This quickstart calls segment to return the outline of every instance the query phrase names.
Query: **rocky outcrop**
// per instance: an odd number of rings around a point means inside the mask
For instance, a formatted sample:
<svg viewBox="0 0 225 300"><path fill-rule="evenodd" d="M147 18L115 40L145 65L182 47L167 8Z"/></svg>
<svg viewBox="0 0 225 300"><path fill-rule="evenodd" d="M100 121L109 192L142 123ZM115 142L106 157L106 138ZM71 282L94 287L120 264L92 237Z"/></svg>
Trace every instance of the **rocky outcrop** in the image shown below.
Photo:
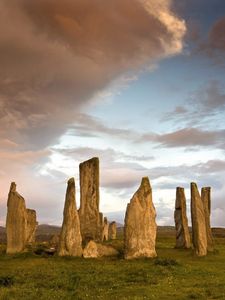
<svg viewBox="0 0 225 300"><path fill-rule="evenodd" d="M26 209L26 217L27 221L26 224L26 243L29 244L33 244L35 242L35 238L37 226L38 224L36 216L36 211L31 209Z"/></svg>
<svg viewBox="0 0 225 300"><path fill-rule="evenodd" d="M83 253L83 257L86 258L94 258L112 256L118 256L119 254L119 252L113 247L109 245L103 245L99 243L97 243L92 240L90 241L89 241L84 249Z"/></svg>
<svg viewBox="0 0 225 300"><path fill-rule="evenodd" d="M109 238L113 240L116 239L117 235L117 226L115 221L114 221L110 223L109 228Z"/></svg>
<svg viewBox="0 0 225 300"><path fill-rule="evenodd" d="M82 256L82 240L80 230L80 225L79 218L76 206L75 195L75 182L73 177L68 182L66 194L64 210L63 217L63 222L61 231L60 236L58 251L59 256Z"/></svg>
<svg viewBox="0 0 225 300"><path fill-rule="evenodd" d="M174 217L175 221L176 235L176 248L190 248L191 246L190 239L190 235L188 227L188 220L186 214L186 199L185 195L184 188L180 187L177 187L176 192L176 199Z"/></svg>
<svg viewBox="0 0 225 300"><path fill-rule="evenodd" d="M214 251L214 245L212 233L210 221L211 207L211 188L209 187L203 187L201 191L201 197L203 204L205 216L206 233L207 237L207 250L210 252Z"/></svg>
<svg viewBox="0 0 225 300"><path fill-rule="evenodd" d="M6 228L7 236L7 246L6 253L11 254L21 252L25 250L27 236L26 235L26 223L27 213L24 199L16 190L16 185L13 181L11 184L10 190L8 195L7 208Z"/></svg>
<svg viewBox="0 0 225 300"><path fill-rule="evenodd" d="M103 241L108 241L109 229L109 225L108 221L106 217L104 217L103 227L102 240Z"/></svg>
<svg viewBox="0 0 225 300"><path fill-rule="evenodd" d="M84 241L92 239L95 240L101 240L102 236L102 230L100 217L99 212L99 158L93 158L80 164L79 168L80 170L80 207L79 211L80 225L82 238Z"/></svg>
<svg viewBox="0 0 225 300"><path fill-rule="evenodd" d="M203 203L200 196L196 183L191 183L191 207L192 229L192 240L196 255L200 256L204 256L207 255L207 239L206 232L205 215Z"/></svg>
<svg viewBox="0 0 225 300"><path fill-rule="evenodd" d="M132 198L130 202L127 206L126 214L125 219L124 236L125 250L125 259L130 259L140 257L156 257L157 255L155 249L156 233L157 227L155 219L156 217L156 212L152 200L152 191L148 177L144 177L139 188Z"/></svg>

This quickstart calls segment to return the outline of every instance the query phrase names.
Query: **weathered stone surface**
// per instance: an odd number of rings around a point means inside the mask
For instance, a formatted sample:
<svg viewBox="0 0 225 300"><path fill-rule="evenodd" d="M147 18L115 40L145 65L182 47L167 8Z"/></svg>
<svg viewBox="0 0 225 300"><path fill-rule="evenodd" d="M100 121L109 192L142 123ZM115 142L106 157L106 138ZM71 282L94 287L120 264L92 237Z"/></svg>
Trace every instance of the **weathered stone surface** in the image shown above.
<svg viewBox="0 0 225 300"><path fill-rule="evenodd" d="M104 217L103 234L102 232L102 241L108 241L109 229L109 225L108 221L106 217Z"/></svg>
<svg viewBox="0 0 225 300"><path fill-rule="evenodd" d="M190 235L188 227L188 220L186 214L186 199L185 195L184 188L180 187L177 187L176 192L176 200L174 216L175 221L176 235L176 248L190 248L191 246L190 239Z"/></svg>
<svg viewBox="0 0 225 300"><path fill-rule="evenodd" d="M97 243L92 240L90 241L89 241L84 249L83 253L83 257L86 258L96 258L105 256L118 256L119 254L119 252L113 247L109 245L103 245L99 243Z"/></svg>
<svg viewBox="0 0 225 300"><path fill-rule="evenodd" d="M49 242L50 247L55 248L53 249L58 249L60 237L60 235L56 234L54 234Z"/></svg>
<svg viewBox="0 0 225 300"><path fill-rule="evenodd" d="M102 236L102 230L100 217L99 212L99 158L93 158L80 164L79 169L80 167L80 206L79 213L81 232L82 237L83 241L92 239L97 240L101 240Z"/></svg>
<svg viewBox="0 0 225 300"><path fill-rule="evenodd" d="M36 211L31 209L27 209L26 212L27 216L26 229L26 242L27 244L31 244L35 242L35 238L37 226L38 225L36 217Z"/></svg>
<svg viewBox="0 0 225 300"><path fill-rule="evenodd" d="M75 182L73 177L68 182L66 194L64 210L63 217L63 222L61 231L59 244L58 251L59 256L82 256L82 240L80 230L80 225L79 218L76 206L75 195Z"/></svg>
<svg viewBox="0 0 225 300"><path fill-rule="evenodd" d="M205 215L206 232L207 238L207 250L210 252L214 251L214 245L212 233L210 221L211 207L211 188L209 187L203 187L201 191L201 197L203 204Z"/></svg>
<svg viewBox="0 0 225 300"><path fill-rule="evenodd" d="M193 245L195 249L196 255L200 256L204 256L207 255L207 238L206 233L205 214L203 204L196 183L191 183L191 208L192 228L192 239Z"/></svg>
<svg viewBox="0 0 225 300"><path fill-rule="evenodd" d="M117 235L117 226L115 221L113 222L111 222L109 226L109 238L113 240L116 239Z"/></svg>
<svg viewBox="0 0 225 300"><path fill-rule="evenodd" d="M103 213L100 212L99 215L99 236L103 237L102 236L103 234L104 222Z"/></svg>
<svg viewBox="0 0 225 300"><path fill-rule="evenodd" d="M7 236L7 248L6 253L11 254L21 252L25 250L26 240L26 218L27 214L26 210L25 201L23 197L16 191L16 185L13 181L11 184L10 190L8 195L7 208L6 228Z"/></svg>
<svg viewBox="0 0 225 300"><path fill-rule="evenodd" d="M125 259L130 259L140 257L156 257L155 245L157 225L155 220L156 216L156 212L152 200L152 191L148 177L144 177L139 188L132 198L130 202L127 206L126 214L125 219L124 236L125 250Z"/></svg>

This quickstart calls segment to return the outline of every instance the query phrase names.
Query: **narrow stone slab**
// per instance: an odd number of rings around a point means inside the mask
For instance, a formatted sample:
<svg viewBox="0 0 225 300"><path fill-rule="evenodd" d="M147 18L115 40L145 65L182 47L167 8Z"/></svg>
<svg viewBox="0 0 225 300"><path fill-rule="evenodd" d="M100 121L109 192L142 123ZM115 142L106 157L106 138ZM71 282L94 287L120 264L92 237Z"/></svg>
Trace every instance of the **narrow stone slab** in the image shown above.
<svg viewBox="0 0 225 300"><path fill-rule="evenodd" d="M204 256L207 255L207 239L206 232L205 215L203 203L200 196L196 183L191 183L191 207L192 229L192 239L193 245L195 249L196 255L200 256Z"/></svg>
<svg viewBox="0 0 225 300"><path fill-rule="evenodd" d="M25 250L26 242L26 221L27 223L26 217L27 215L25 201L23 197L16 191L16 184L12 181L10 188L8 196L7 207L6 230L7 234L7 246L6 253L10 254L22 252Z"/></svg>
<svg viewBox="0 0 225 300"><path fill-rule="evenodd" d="M155 245L157 225L155 220L156 216L156 212L152 200L152 191L148 177L144 177L139 188L132 198L130 202L127 206L126 214L125 219L124 236L125 252L125 259L131 259L141 257L156 257Z"/></svg>
<svg viewBox="0 0 225 300"><path fill-rule="evenodd" d="M174 217L175 221L176 235L176 248L190 248L191 246L190 239L190 235L188 227L188 220L186 214L186 199L185 195L184 188L180 187L177 187L176 192L176 199Z"/></svg>
<svg viewBox="0 0 225 300"><path fill-rule="evenodd" d="M95 240L101 240L102 236L102 230L100 217L99 212L99 158L95 157L91 159L80 164L79 168L80 170L80 206L79 213L81 232L82 237L83 241L92 239Z"/></svg>
<svg viewBox="0 0 225 300"><path fill-rule="evenodd" d="M29 244L33 244L35 242L35 238L37 226L38 224L36 215L36 211L32 209L27 209L26 211L27 215L26 232L26 243Z"/></svg>
<svg viewBox="0 0 225 300"><path fill-rule="evenodd" d="M106 217L104 217L103 228L102 241L108 241L109 237L108 239L109 235L109 225L108 221Z"/></svg>
<svg viewBox="0 0 225 300"><path fill-rule="evenodd" d="M58 251L58 256L82 256L82 240L80 230L80 223L78 214L76 206L75 193L75 182L73 177L68 182L63 216L63 222L61 231L60 236Z"/></svg>
<svg viewBox="0 0 225 300"><path fill-rule="evenodd" d="M109 238L113 240L116 239L117 235L117 225L115 221L114 221L110 223L109 228Z"/></svg>
<svg viewBox="0 0 225 300"><path fill-rule="evenodd" d="M211 188L209 187L203 187L201 191L201 197L203 204L205 215L206 232L207 238L207 249L209 252L213 252L214 250L214 246L213 237L212 233L210 220L211 208Z"/></svg>

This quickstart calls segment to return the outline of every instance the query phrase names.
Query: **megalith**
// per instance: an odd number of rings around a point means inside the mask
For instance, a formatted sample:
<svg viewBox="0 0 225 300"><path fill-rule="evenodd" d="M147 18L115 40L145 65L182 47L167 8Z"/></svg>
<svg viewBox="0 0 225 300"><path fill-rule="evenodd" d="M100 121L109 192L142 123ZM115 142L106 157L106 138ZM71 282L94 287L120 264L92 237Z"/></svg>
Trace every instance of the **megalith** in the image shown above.
<svg viewBox="0 0 225 300"><path fill-rule="evenodd" d="M115 221L114 221L110 223L109 228L109 238L113 240L116 239L117 235L117 225Z"/></svg>
<svg viewBox="0 0 225 300"><path fill-rule="evenodd" d="M100 217L99 212L99 158L95 157L91 159L84 162L80 164L79 168L80 172L80 206L79 213L81 233L83 240L101 240L102 236L102 230Z"/></svg>
<svg viewBox="0 0 225 300"><path fill-rule="evenodd" d="M103 213L100 212L99 215L99 236L103 237L102 236L103 232L104 222Z"/></svg>
<svg viewBox="0 0 225 300"><path fill-rule="evenodd" d="M27 244L31 244L35 242L35 238L37 226L38 225L36 215L36 211L32 209L26 209L27 220L26 225L26 242Z"/></svg>
<svg viewBox="0 0 225 300"><path fill-rule="evenodd" d="M205 215L203 203L200 196L197 185L196 183L191 183L191 208L192 230L192 240L195 251L197 256L203 256L207 255L207 239L206 232Z"/></svg>
<svg viewBox="0 0 225 300"><path fill-rule="evenodd" d="M207 239L207 250L210 252L214 251L214 245L212 233L210 220L211 210L211 188L209 187L203 187L201 191L201 197L203 204L205 216L206 231Z"/></svg>
<svg viewBox="0 0 225 300"><path fill-rule="evenodd" d="M16 186L15 182L12 182L10 188L8 196L7 207L6 229L7 237L7 246L6 253L11 254L21 252L25 250L26 240L26 225L27 219L26 221L27 214L25 202L24 198L16 191Z"/></svg>
<svg viewBox="0 0 225 300"><path fill-rule="evenodd" d="M188 220L186 214L186 199L185 195L184 188L180 187L177 187L176 192L176 199L174 216L176 232L176 248L190 248L191 246L190 239L190 235L188 227Z"/></svg>
<svg viewBox="0 0 225 300"><path fill-rule="evenodd" d="M107 219L107 217L104 217L103 227L102 240L103 241L108 241L109 229L109 223Z"/></svg>
<svg viewBox="0 0 225 300"><path fill-rule="evenodd" d="M157 227L155 219L156 217L156 213L155 208L152 201L152 189L148 177L144 177L139 188L134 195L131 200L127 207L125 218L124 237L125 255L125 259L131 259L139 257L155 257L157 256L155 248L156 234Z"/></svg>
<svg viewBox="0 0 225 300"><path fill-rule="evenodd" d="M86 258L96 258L103 257L118 256L119 254L118 250L113 247L114 246L108 245L103 245L92 240L90 240L85 247L83 253L83 257Z"/></svg>
<svg viewBox="0 0 225 300"><path fill-rule="evenodd" d="M60 235L58 250L58 256L82 256L82 240L80 230L80 223L76 205L75 194L75 184L74 177L68 180L67 188L63 216L63 222Z"/></svg>

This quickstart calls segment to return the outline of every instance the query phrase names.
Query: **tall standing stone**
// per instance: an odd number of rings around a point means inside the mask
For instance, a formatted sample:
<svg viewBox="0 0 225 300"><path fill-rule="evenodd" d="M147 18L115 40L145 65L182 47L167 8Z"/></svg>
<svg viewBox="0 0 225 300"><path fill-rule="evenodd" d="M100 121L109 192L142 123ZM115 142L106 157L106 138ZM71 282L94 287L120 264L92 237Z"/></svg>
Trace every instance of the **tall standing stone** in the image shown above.
<svg viewBox="0 0 225 300"><path fill-rule="evenodd" d="M104 222L103 213L100 212L99 215L99 236L103 237L102 236L103 234Z"/></svg>
<svg viewBox="0 0 225 300"><path fill-rule="evenodd" d="M139 188L132 198L130 202L127 207L125 218L124 236L125 252L125 259L130 259L140 257L156 257L157 255L155 249L156 233L157 227L155 219L156 217L156 212L152 200L152 191L148 177L144 177Z"/></svg>
<svg viewBox="0 0 225 300"><path fill-rule="evenodd" d="M63 217L63 222L61 231L60 236L58 252L59 256L82 256L82 240L80 230L80 225L79 218L76 206L75 193L75 182L73 177L68 182L66 194L64 210Z"/></svg>
<svg viewBox="0 0 225 300"><path fill-rule="evenodd" d="M109 238L113 240L116 239L117 235L117 226L115 221L114 221L110 223L109 228Z"/></svg>
<svg viewBox="0 0 225 300"><path fill-rule="evenodd" d="M23 197L16 191L16 185L13 181L13 183L11 183L10 190L8 195L7 208L6 228L7 238L7 247L6 251L9 255L10 254L21 252L25 250L26 240L26 222L27 222L26 218L27 214L26 210L25 201Z"/></svg>
<svg viewBox="0 0 225 300"><path fill-rule="evenodd" d="M109 225L108 221L106 217L104 217L104 223L103 228L102 241L108 241L109 231Z"/></svg>
<svg viewBox="0 0 225 300"><path fill-rule="evenodd" d="M101 240L101 233L102 231L101 226L101 222L99 212L99 159L95 157L91 159L80 164L79 168L80 170L80 205L79 214L81 231L82 239L84 240L88 240L92 239L97 240Z"/></svg>
<svg viewBox="0 0 225 300"><path fill-rule="evenodd" d="M214 245L212 233L210 221L211 207L211 188L209 187L203 187L201 191L201 197L203 204L205 215L206 232L207 238L207 250L211 252L214 251Z"/></svg>
<svg viewBox="0 0 225 300"><path fill-rule="evenodd" d="M200 196L196 183L191 183L191 208L192 228L192 240L195 251L198 256L203 256L207 255L207 239L206 232L205 215L203 203Z"/></svg>
<svg viewBox="0 0 225 300"><path fill-rule="evenodd" d="M186 199L185 195L184 188L180 187L177 187L176 192L176 199L174 217L175 221L176 235L176 248L189 248L191 247L190 240L190 235L188 227L188 220L186 214Z"/></svg>
<svg viewBox="0 0 225 300"><path fill-rule="evenodd" d="M26 212L27 216L26 229L26 242L27 244L31 244L35 242L36 229L38 224L37 221L36 215L36 211L32 209L27 209Z"/></svg>

